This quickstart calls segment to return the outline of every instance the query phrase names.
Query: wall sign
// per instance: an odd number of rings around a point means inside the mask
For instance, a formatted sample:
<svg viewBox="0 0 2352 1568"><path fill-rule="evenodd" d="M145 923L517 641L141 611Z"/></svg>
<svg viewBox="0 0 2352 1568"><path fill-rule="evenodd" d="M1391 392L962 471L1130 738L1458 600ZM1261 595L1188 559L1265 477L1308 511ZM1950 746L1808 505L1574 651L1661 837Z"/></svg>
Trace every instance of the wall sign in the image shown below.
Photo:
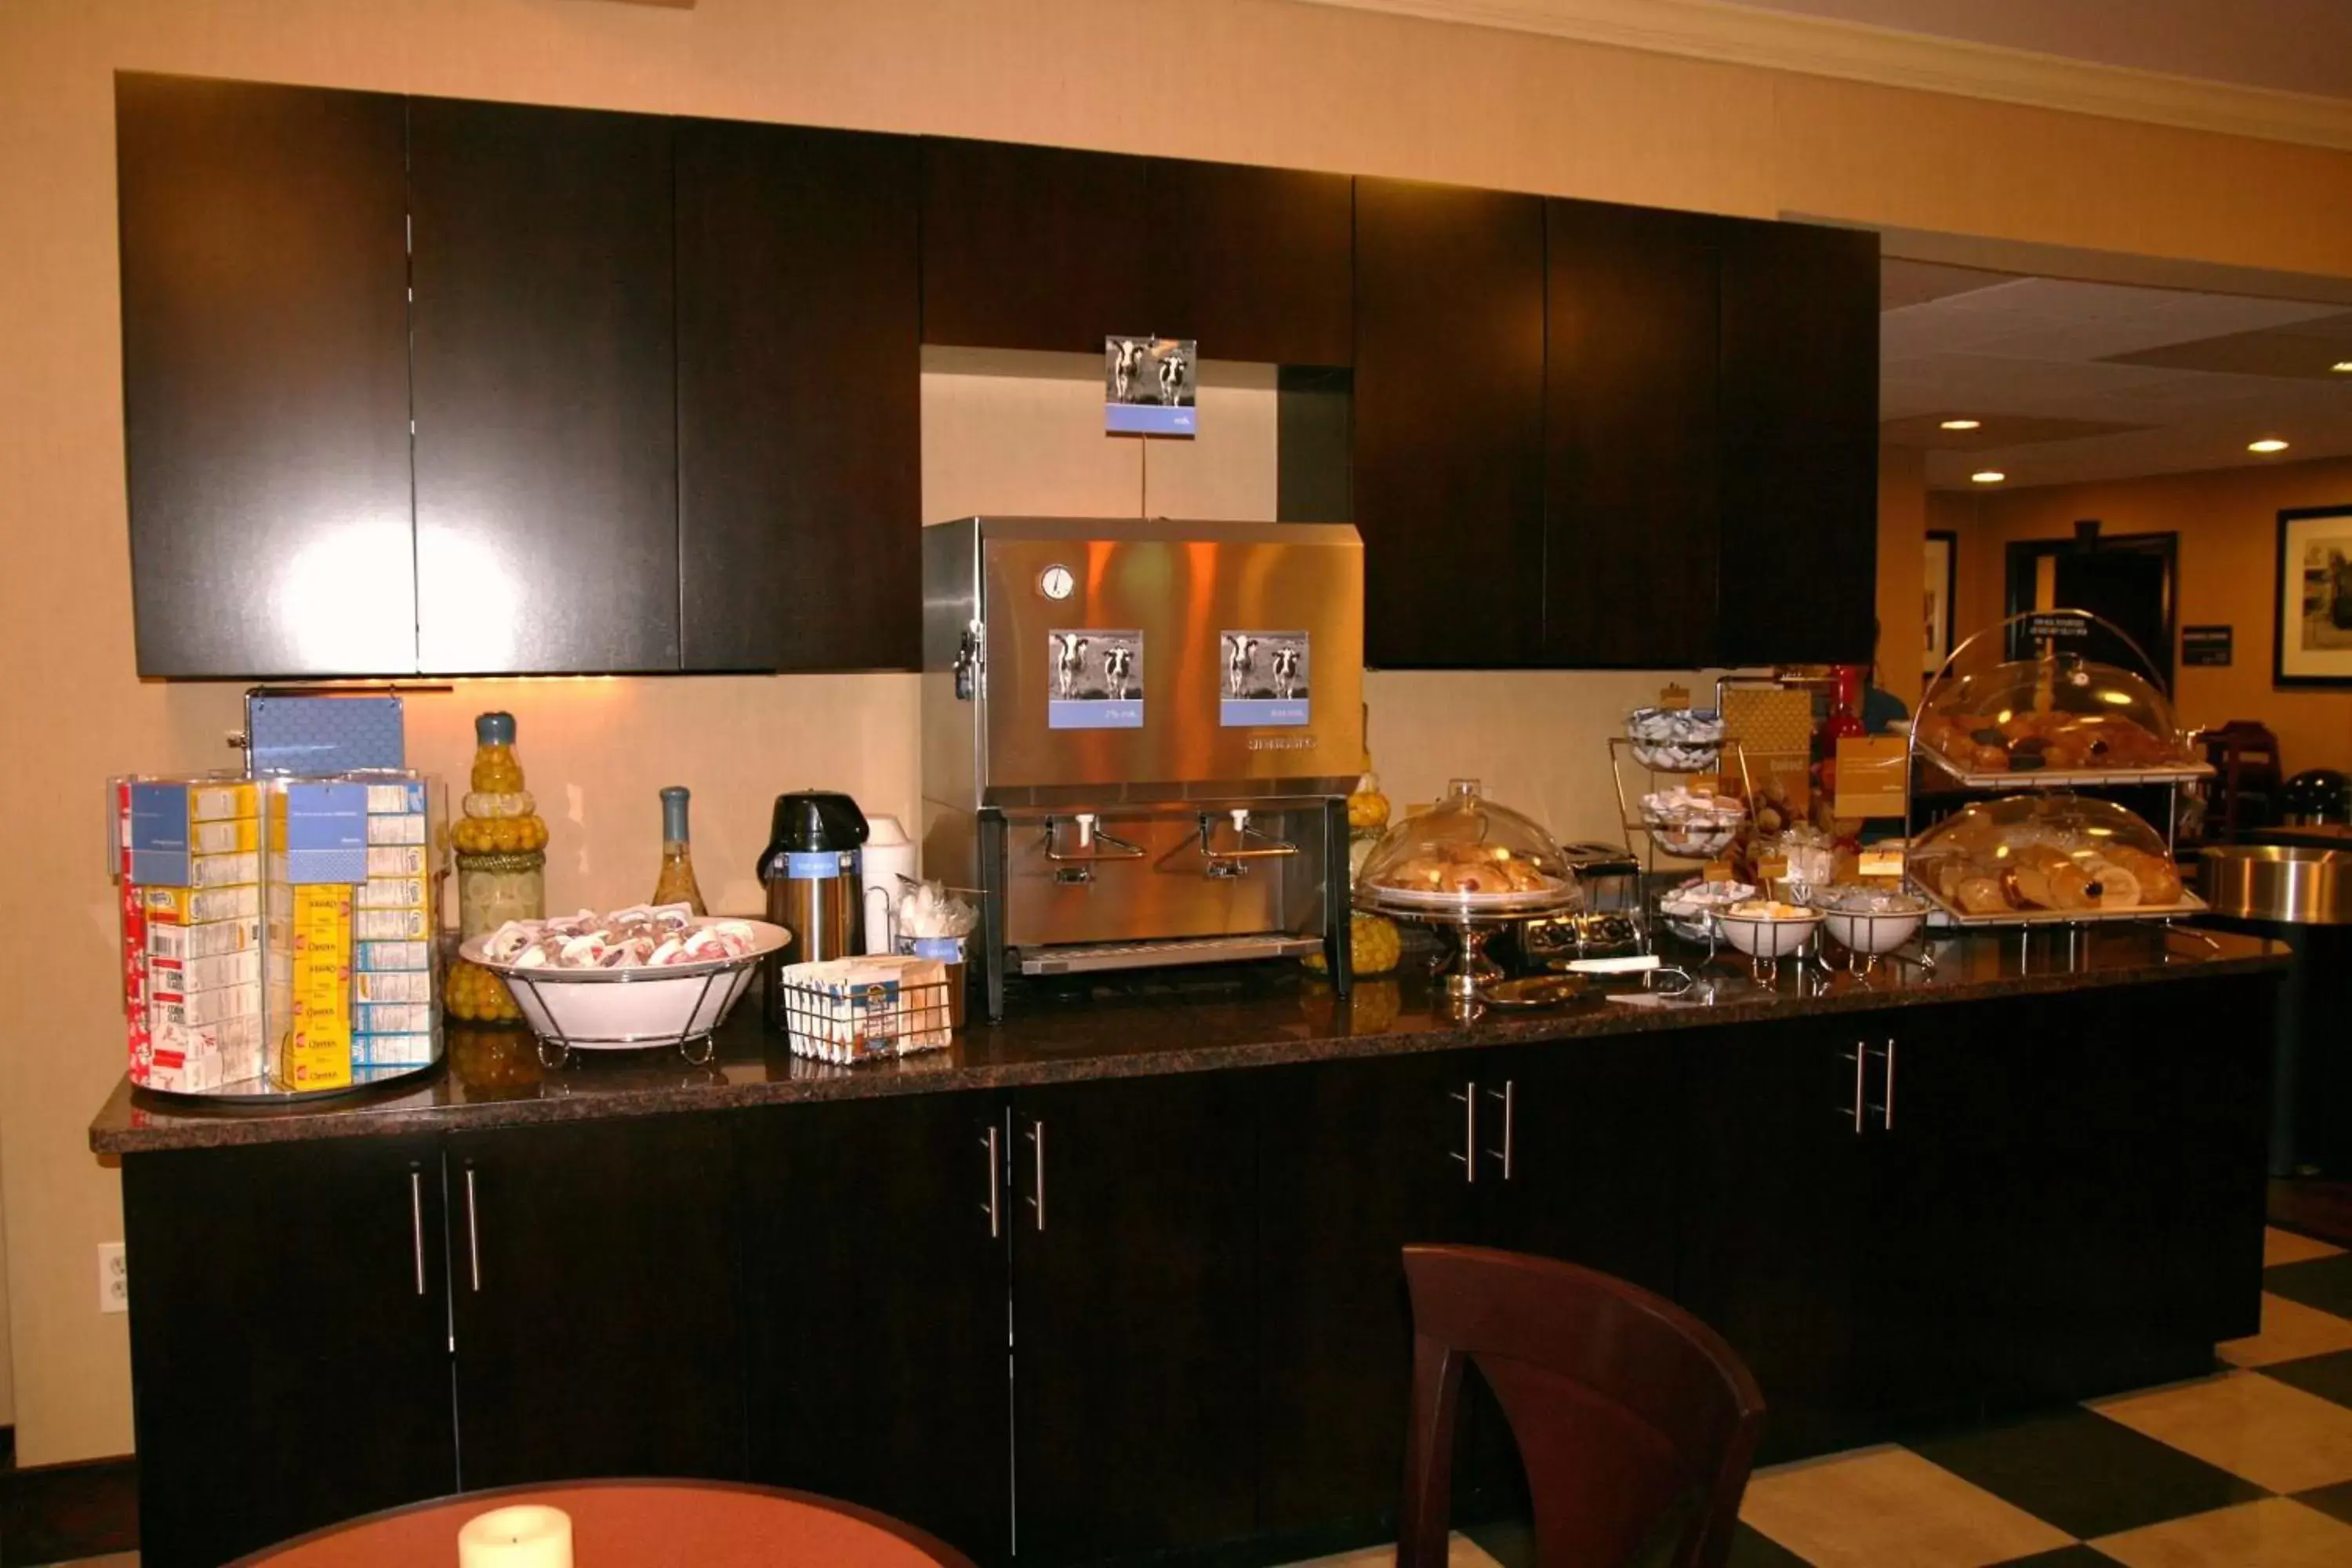
<svg viewBox="0 0 2352 1568"><path fill-rule="evenodd" d="M1197 343L1194 340L1110 336L1106 338L1106 428L1109 433L1192 437L1197 433L1196 416Z"/></svg>
<svg viewBox="0 0 2352 1568"><path fill-rule="evenodd" d="M1310 636L1303 631L1226 630L1220 637L1221 727L1303 726L1310 722Z"/></svg>
<svg viewBox="0 0 2352 1568"><path fill-rule="evenodd" d="M1049 682L1048 723L1051 729L1141 729L1143 722L1144 639L1142 631L1087 629L1050 630L1047 673Z"/></svg>
<svg viewBox="0 0 2352 1568"><path fill-rule="evenodd" d="M2181 630L2181 661L2182 666L2229 667L2232 662L2233 626L2226 625L2212 626L2184 626Z"/></svg>
<svg viewBox="0 0 2352 1568"><path fill-rule="evenodd" d="M2064 642L2085 641L2090 636L2088 619L2080 614L2066 612L2036 612L2028 617L2024 633L2030 640L2037 642L2047 640Z"/></svg>

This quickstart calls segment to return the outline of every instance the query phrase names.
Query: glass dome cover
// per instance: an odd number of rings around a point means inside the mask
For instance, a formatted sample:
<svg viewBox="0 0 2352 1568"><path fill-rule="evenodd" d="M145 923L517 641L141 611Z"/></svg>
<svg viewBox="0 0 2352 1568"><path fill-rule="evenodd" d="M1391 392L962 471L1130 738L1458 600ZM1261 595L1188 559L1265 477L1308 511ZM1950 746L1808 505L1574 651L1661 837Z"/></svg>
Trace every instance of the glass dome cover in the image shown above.
<svg viewBox="0 0 2352 1568"><path fill-rule="evenodd" d="M1371 904L1441 911L1465 909L1514 912L1559 909L1576 900L1576 879L1555 839L1530 817L1483 797L1477 780L1454 780L1444 801L1392 826L1371 849L1358 876L1360 897Z"/></svg>
<svg viewBox="0 0 2352 1568"><path fill-rule="evenodd" d="M2072 652L2054 652L2039 658L2010 661L1942 680L1927 696L1914 731L1918 747L1941 758L1962 774L2016 773L2021 784L2034 773L2115 772L2179 767L2193 761L2168 698L2150 679L2123 668L2090 661Z"/></svg>
<svg viewBox="0 0 2352 1568"><path fill-rule="evenodd" d="M1919 836L1909 851L1911 878L1960 915L2011 919L2087 914L2179 913L2186 897L2180 875L2158 831L2131 811L2111 801L2061 793L2017 795L1973 803Z"/></svg>

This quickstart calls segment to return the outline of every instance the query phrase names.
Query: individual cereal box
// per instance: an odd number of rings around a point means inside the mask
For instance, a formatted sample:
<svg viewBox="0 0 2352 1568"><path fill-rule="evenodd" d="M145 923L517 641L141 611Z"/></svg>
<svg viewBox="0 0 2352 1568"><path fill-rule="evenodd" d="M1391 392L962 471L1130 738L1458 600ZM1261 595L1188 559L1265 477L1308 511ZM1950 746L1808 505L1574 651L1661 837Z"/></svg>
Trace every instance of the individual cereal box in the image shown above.
<svg viewBox="0 0 2352 1568"><path fill-rule="evenodd" d="M352 975L352 997L356 1004L429 1004L432 1000L432 975L429 970L415 969L391 972L359 971Z"/></svg>

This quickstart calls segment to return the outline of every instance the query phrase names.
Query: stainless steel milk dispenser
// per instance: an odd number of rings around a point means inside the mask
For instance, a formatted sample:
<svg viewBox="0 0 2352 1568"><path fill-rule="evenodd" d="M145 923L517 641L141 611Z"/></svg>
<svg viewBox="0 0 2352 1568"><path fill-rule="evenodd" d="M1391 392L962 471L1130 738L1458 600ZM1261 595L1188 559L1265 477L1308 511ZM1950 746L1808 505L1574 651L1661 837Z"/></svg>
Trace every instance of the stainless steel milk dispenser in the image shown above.
<svg viewBox="0 0 2352 1568"><path fill-rule="evenodd" d="M973 518L925 530L925 647L922 694L924 875L982 892L982 923L971 959L986 975L990 1017L1001 1017L1008 973L1040 975L1327 952L1338 984L1347 985L1349 877L1344 798L1362 769L1362 552L1349 525Z"/></svg>
<svg viewBox="0 0 2352 1568"><path fill-rule="evenodd" d="M861 847L869 834L866 820L852 798L842 793L810 791L779 795L772 809L771 839L757 869L765 888L767 919L785 928L791 936L781 951L764 962L766 1018L774 1028L787 1027L777 972L785 964L856 955L862 952Z"/></svg>

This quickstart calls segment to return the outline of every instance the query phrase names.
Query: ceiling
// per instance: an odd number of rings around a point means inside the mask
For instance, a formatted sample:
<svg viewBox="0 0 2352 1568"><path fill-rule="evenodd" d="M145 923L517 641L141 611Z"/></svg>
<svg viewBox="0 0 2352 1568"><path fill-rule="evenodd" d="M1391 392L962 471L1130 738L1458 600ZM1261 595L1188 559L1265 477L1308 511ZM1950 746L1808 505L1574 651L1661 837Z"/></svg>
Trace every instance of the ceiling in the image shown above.
<svg viewBox="0 0 2352 1568"><path fill-rule="evenodd" d="M2088 63L2284 91L2352 99L2352 6L2344 0L1735 0L1741 6L1869 26L1937 38L2021 50Z"/></svg>
<svg viewBox="0 0 2352 1568"><path fill-rule="evenodd" d="M1890 445L1924 447L1930 487L1973 489L1970 474L1989 468L2008 475L2003 489L2352 455L2352 374L2330 367L2352 361L2352 310L2342 304L2017 275L1903 258L1882 262L1881 435ZM2288 450L2267 458L2247 451L2248 443L2266 437L2288 440ZM1945 418L1977 418L1979 429L1954 433L1938 427Z"/></svg>

